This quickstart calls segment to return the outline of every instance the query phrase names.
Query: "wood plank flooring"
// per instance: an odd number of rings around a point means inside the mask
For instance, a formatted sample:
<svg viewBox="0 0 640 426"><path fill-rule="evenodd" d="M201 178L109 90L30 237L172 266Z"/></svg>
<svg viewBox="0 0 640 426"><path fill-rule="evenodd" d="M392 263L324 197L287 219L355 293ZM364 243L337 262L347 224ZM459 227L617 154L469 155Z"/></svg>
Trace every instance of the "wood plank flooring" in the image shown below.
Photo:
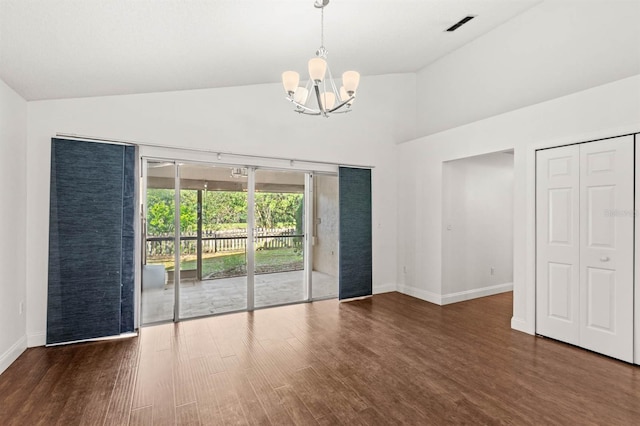
<svg viewBox="0 0 640 426"><path fill-rule="evenodd" d="M491 424L594 424L625 425L640 424L640 368L548 339L538 338L510 330L512 297L509 293L441 307L397 293L387 293L364 300L340 304L333 300L142 328L139 338L47 348L29 348L0 378L0 425L128 425L193 425L262 424L266 425Z"/></svg>

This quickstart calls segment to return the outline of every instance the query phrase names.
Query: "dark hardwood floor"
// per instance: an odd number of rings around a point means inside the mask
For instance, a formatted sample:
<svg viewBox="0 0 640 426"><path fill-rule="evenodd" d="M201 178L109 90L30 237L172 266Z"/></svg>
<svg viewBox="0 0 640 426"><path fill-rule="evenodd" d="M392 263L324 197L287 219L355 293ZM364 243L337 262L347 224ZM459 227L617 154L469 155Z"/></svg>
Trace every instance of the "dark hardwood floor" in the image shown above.
<svg viewBox="0 0 640 426"><path fill-rule="evenodd" d="M533 337L510 329L512 297L509 293L441 307L397 293L387 293L364 300L340 304L333 300L142 328L139 338L27 350L0 378L0 425L147 424L303 424L348 425L373 424L587 424L640 425L640 368L552 340Z"/></svg>

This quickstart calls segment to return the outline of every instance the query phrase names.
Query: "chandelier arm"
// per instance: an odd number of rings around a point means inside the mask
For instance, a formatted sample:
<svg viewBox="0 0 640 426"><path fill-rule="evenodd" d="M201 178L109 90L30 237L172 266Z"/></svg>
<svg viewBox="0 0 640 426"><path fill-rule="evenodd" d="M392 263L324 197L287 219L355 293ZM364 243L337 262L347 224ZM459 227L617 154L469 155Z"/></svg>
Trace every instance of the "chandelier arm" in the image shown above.
<svg viewBox="0 0 640 426"><path fill-rule="evenodd" d="M307 90L307 95L305 99L304 100L304 105L307 105L311 95L311 91L310 90L312 82L310 78L307 82L307 83L305 86L306 92Z"/></svg>
<svg viewBox="0 0 640 426"><path fill-rule="evenodd" d="M322 83L323 85L323 93L326 95L324 95L326 98L327 88L327 80L329 80L332 84L333 80L330 71L328 63L327 65L327 72L329 76L329 79L325 78ZM327 110L325 105L324 109L326 110L324 112L326 117ZM335 98L338 99L340 98ZM334 102L335 104L335 99Z"/></svg>
<svg viewBox="0 0 640 426"><path fill-rule="evenodd" d="M304 105L297 102L295 100L288 97L284 99L286 99L292 103L297 106L297 107L310 112L314 114L314 115L318 115L321 114L317 111ZM303 112L301 111L295 111L298 112Z"/></svg>
<svg viewBox="0 0 640 426"><path fill-rule="evenodd" d="M340 99L340 95L338 90L335 84L335 82L331 72L330 68L327 63L327 73L328 73L331 86L331 87L337 98L338 99Z"/></svg>
<svg viewBox="0 0 640 426"><path fill-rule="evenodd" d="M315 84L314 87L318 104L320 112L324 114L326 113L326 111L323 104L321 100L320 90L317 84Z"/></svg>
<svg viewBox="0 0 640 426"><path fill-rule="evenodd" d="M334 113L345 105L347 104L355 98L356 97L352 96L350 98L343 102L338 105L332 109L327 111L329 113ZM348 111L343 111L346 112Z"/></svg>

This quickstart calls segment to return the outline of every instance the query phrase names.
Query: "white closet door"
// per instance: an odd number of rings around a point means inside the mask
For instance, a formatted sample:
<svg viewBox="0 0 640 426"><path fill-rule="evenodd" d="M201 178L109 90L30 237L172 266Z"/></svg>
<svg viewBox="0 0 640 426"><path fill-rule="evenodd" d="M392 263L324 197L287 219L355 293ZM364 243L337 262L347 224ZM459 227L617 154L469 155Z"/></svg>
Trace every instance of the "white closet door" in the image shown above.
<svg viewBox="0 0 640 426"><path fill-rule="evenodd" d="M537 151L536 174L537 248L536 327L537 333L576 345L579 344L579 268L580 255L579 229L579 145Z"/></svg>
<svg viewBox="0 0 640 426"><path fill-rule="evenodd" d="M580 208L581 212L580 247L580 346L633 363L633 300L634 190L634 157L633 138L629 136L588 143L580 145Z"/></svg>

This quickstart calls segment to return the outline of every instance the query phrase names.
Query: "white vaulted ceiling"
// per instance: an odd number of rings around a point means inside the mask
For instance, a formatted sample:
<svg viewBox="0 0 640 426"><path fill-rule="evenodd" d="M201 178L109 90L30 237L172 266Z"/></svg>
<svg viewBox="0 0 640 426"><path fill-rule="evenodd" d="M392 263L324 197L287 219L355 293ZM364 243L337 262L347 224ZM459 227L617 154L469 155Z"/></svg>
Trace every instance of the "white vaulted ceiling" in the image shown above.
<svg viewBox="0 0 640 426"><path fill-rule="evenodd" d="M313 0L240 0L228 1L200 0L0 0L0 78L28 100L50 99L194 89L278 82L282 71L292 69L306 75L306 63L320 44L320 11L313 7ZM357 69L363 76L416 71L537 4L540 0L333 0L325 10L325 45L329 52L329 62L336 76L346 69ZM453 34L443 31L466 15L478 16Z"/></svg>

